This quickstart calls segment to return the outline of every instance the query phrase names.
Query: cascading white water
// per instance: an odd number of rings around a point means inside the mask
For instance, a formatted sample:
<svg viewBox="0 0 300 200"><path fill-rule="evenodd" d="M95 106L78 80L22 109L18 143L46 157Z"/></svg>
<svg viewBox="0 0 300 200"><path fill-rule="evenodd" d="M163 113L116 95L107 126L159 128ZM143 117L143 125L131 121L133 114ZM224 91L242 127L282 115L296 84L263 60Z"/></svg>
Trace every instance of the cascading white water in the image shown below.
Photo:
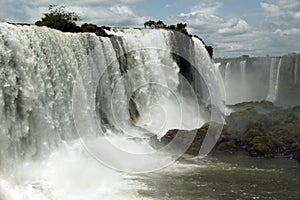
<svg viewBox="0 0 300 200"><path fill-rule="evenodd" d="M246 66L247 62L245 61L241 61L240 64L240 69L242 81L244 82L246 78Z"/></svg>
<svg viewBox="0 0 300 200"><path fill-rule="evenodd" d="M272 58L270 68L270 73L269 86L268 95L266 99L267 100L272 102L276 101L278 95L278 91L280 80L280 72L282 60L282 58L281 57L277 65L276 64L276 58Z"/></svg>
<svg viewBox="0 0 300 200"><path fill-rule="evenodd" d="M136 193L122 190L128 183L121 178L121 174L107 169L89 157L80 143L73 123L72 110L72 89L77 70L81 67L88 67L97 69L97 66L108 65L104 53L113 50L109 38L99 38L91 34L66 34L43 27L27 26L17 26L0 23L0 49L1 53L0 82L0 122L1 126L0 133L0 200L51 199L97 199L104 196L108 199L115 199L122 194L125 198L132 199Z"/></svg>
<svg viewBox="0 0 300 200"><path fill-rule="evenodd" d="M122 136L127 134L135 136L135 130L138 133L140 127L149 131L157 133L160 137L169 129L174 128L192 129L201 126L203 122L200 118L195 119L196 114L194 108L195 102L186 95L179 95L179 101L183 103L178 107L178 102L174 101L169 90L176 90L180 83L179 74L179 67L169 52L155 51L149 47L161 49L172 49L173 45L171 39L173 33L165 30L116 30L109 32L117 37L121 41L103 37L98 37L93 34L69 33L64 33L44 27L28 26L18 26L0 23L0 121L1 125L0 134L0 199L8 200L23 199L96 199L102 198L109 199L135 199L137 187L134 183L123 178L123 175L104 167L88 156L81 145L73 122L72 103L73 84L78 71L83 68L87 68L92 72L86 76L91 76L90 82L86 83L92 85L92 90L97 90L97 98L101 120L105 121L105 133L111 136L110 140L117 146L123 147L129 151L147 151L152 148L147 143L139 143ZM197 54L197 63L203 63L203 71L208 70L211 63L203 45L200 41L194 39L189 51ZM142 86L135 93L135 106L140 115L134 126L129 111L125 109L129 91L127 84L133 86ZM120 54L127 53L124 63L118 61L117 47ZM131 82L121 79L123 72L128 72ZM149 86L149 81L165 87L159 88ZM99 81L93 82L98 74L103 74ZM87 136L91 127L85 127ZM161 65L168 66L168 70L163 70ZM111 113L113 108L118 113ZM89 97L82 94L83 98ZM114 100L112 105L110 99Z"/></svg>
<svg viewBox="0 0 300 200"><path fill-rule="evenodd" d="M225 72L224 79L225 89L226 91L230 91L230 85L231 87L230 80L230 74L231 62L227 62L225 68ZM226 115L229 116L233 111L233 110L227 107L226 110ZM230 96L226 95L226 105L229 101L229 97Z"/></svg>
<svg viewBox="0 0 300 200"><path fill-rule="evenodd" d="M245 100L246 98L247 91L246 90L246 69L247 63L244 59L244 61L241 61L240 64L240 70L242 89L243 93L242 95L242 99Z"/></svg>
<svg viewBox="0 0 300 200"><path fill-rule="evenodd" d="M271 61L270 69L269 82L268 96L267 96L266 100L273 101L275 100L274 93L275 93L274 89L275 81L274 77L275 67L276 58L272 58Z"/></svg>
<svg viewBox="0 0 300 200"><path fill-rule="evenodd" d="M242 73L243 69L241 69L241 57L236 58L218 59L214 60L219 63L221 63L220 70L224 75L223 79L225 84L226 92L226 104L235 104L247 101L258 101L269 100L280 106L298 105L300 100L300 91L296 88L299 84L299 54L289 54L281 57L283 59L279 65L280 57L273 57L268 56L264 57L255 57L243 59L247 60L246 75L246 85L244 89L243 84L242 77L244 73ZM230 61L230 73L226 73L229 63ZM228 80L225 79L227 74L229 74ZM275 88L278 84L277 93Z"/></svg>
<svg viewBox="0 0 300 200"><path fill-rule="evenodd" d="M117 29L110 32L114 35L122 38L124 44L124 50L128 53L127 60L127 73L133 81L132 87L145 86L134 92L137 109L141 115L136 124L152 132L156 133L161 137L165 134L167 130L174 129L189 129L201 126L201 124L193 123L193 112L188 111L188 104L184 105L185 109L182 115L178 114L182 111L176 109L176 107L180 109L180 106L176 106L176 102L172 103L171 90L176 90L179 84L179 79L178 75L179 71L179 67L172 57L172 54L163 50L171 49L171 43L170 39L173 33L163 30L156 30L156 34L148 34L150 30L145 30L143 31L136 29L119 30ZM180 122L181 117L190 120L185 120L185 125L181 127ZM191 109L195 107L195 102L190 101ZM182 102L186 102L189 100L182 96L183 100ZM156 85L149 85L150 82L154 83ZM156 51L157 48L163 51ZM160 101L160 105L156 104ZM167 122L163 120L168 119ZM124 119L123 115L121 118ZM169 106L173 104L174 106Z"/></svg>
<svg viewBox="0 0 300 200"><path fill-rule="evenodd" d="M225 76L224 80L225 82L225 86L228 86L226 85L229 81L230 73L231 62L227 62L226 64L225 71Z"/></svg>
<svg viewBox="0 0 300 200"><path fill-rule="evenodd" d="M298 55L295 62L294 73L294 83L296 86L298 79L297 81L298 77L297 79L298 73L298 60L299 56Z"/></svg>

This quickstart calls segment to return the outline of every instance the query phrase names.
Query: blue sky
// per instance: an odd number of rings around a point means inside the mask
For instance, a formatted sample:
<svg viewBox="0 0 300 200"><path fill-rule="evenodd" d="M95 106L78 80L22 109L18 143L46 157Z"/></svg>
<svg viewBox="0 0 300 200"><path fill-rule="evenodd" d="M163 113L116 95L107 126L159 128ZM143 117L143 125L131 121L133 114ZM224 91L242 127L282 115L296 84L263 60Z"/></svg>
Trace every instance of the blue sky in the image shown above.
<svg viewBox="0 0 300 200"><path fill-rule="evenodd" d="M195 0L83 0L0 0L0 20L3 21L32 23L41 18L42 13L46 12L48 4L55 4L64 5L69 9L78 13L83 19L81 23L88 22L100 25L135 27L141 27L145 21L150 19L157 20L162 20L166 23L171 24L175 24L181 22L186 22L190 33L198 35L203 38L206 43L213 46L215 51L215 57L231 57L246 54L254 56L265 55L281 55L293 52L300 52L300 42L298 42L300 37L300 0Z"/></svg>

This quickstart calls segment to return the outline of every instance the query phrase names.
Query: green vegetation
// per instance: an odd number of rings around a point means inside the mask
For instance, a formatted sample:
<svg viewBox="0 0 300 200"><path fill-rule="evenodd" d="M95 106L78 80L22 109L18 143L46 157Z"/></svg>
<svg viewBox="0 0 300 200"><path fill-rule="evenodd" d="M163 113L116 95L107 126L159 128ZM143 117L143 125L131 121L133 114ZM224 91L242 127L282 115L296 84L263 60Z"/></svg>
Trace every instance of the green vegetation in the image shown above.
<svg viewBox="0 0 300 200"><path fill-rule="evenodd" d="M81 32L87 32L94 33L98 36L110 36L104 31L106 30L110 30L110 28L108 27L103 26L101 27L97 27L99 26L92 24L88 24L86 23L82 25L81 28Z"/></svg>
<svg viewBox="0 0 300 200"><path fill-rule="evenodd" d="M102 26L100 27L94 24L90 24L84 23L81 27L77 26L76 22L81 20L80 16L74 12L67 11L64 6L52 5L48 5L48 13L44 13L44 16L39 21L35 22L35 25L40 26L45 26L59 30L65 32L89 32L94 33L99 36L108 36L105 31L105 29L109 29L109 27ZM161 28L178 31L186 35L189 35L186 28L187 24L180 23L176 25L167 25L163 23L165 22L159 21L155 22L155 21L150 20L144 23L145 28Z"/></svg>
<svg viewBox="0 0 300 200"><path fill-rule="evenodd" d="M144 23L144 25L145 28L161 28L171 30L177 31L186 35L190 36L186 28L187 26L187 24L186 23L182 24L184 23L179 23L176 25L166 25L164 22L160 21L154 22L156 21L150 20Z"/></svg>
<svg viewBox="0 0 300 200"><path fill-rule="evenodd" d="M76 21L80 20L80 17L75 13L66 11L65 6L49 5L48 9L49 13L44 13L44 17L42 17L41 21L37 21L35 24L39 26L45 26L59 30L64 32L68 31L69 32L80 32L80 27L76 26Z"/></svg>
<svg viewBox="0 0 300 200"><path fill-rule="evenodd" d="M168 26L163 23L165 22L160 21L154 22L156 21L148 20L150 21L145 22L144 25L145 28L165 28Z"/></svg>
<svg viewBox="0 0 300 200"><path fill-rule="evenodd" d="M232 106L241 111L233 112L226 120L227 124L224 129L221 137L218 143L218 150L222 151L226 150L230 151L235 150L247 151L249 155L257 157L278 155L278 154L290 156L300 153L300 107L298 106L291 108L283 108L277 107L271 103L263 101L264 102L249 102ZM234 143L238 148L233 147Z"/></svg>
<svg viewBox="0 0 300 200"><path fill-rule="evenodd" d="M233 152L231 151L236 151L238 148L233 140L225 142L224 142L219 145L218 144L218 148L217 146L218 150L223 151L228 151Z"/></svg>
<svg viewBox="0 0 300 200"><path fill-rule="evenodd" d="M261 102L246 102L230 107L236 111L226 118L226 124L223 129L220 137L216 145L214 150L221 152L229 152L233 153L238 151L243 152L247 152L250 156L257 157L268 157L283 156L295 159L300 163L300 106L285 108L278 107L270 102L263 101ZM200 148L209 128L209 124L206 124L198 130L196 136L190 147L186 152L187 154L198 155ZM171 130L159 141L155 141L156 145L161 143L168 144L176 135L178 130ZM185 134L181 134L183 144L185 140L184 136L193 132L191 131L185 131Z"/></svg>
<svg viewBox="0 0 300 200"><path fill-rule="evenodd" d="M49 5L48 9L48 13L45 13L41 20L36 22L35 25L40 26L45 26L59 30L65 32L87 32L94 33L99 36L105 36L103 37L110 36L106 34L105 29L109 29L110 28L104 26L100 27L96 26L98 25L84 23L81 27L77 26L76 22L80 20L81 20L80 16L73 12L66 11L66 8L63 6L53 5Z"/></svg>
<svg viewBox="0 0 300 200"><path fill-rule="evenodd" d="M160 21L154 22L156 21L150 20L146 22L145 21L144 26L145 28L158 29L163 29L176 31L181 33L190 37L192 37L193 36L189 34L187 30L187 24L185 23L179 23L175 25L166 25L164 22ZM198 36L194 35L194 37L198 38L205 46L205 47L211 58L213 57L213 47L211 46L207 46L203 40Z"/></svg>
<svg viewBox="0 0 300 200"><path fill-rule="evenodd" d="M278 138L276 138L273 136L256 136L250 141L249 145L253 147L250 148L250 156L251 154L254 156L264 156L269 153L271 154L275 153L279 153L283 152L284 143Z"/></svg>
<svg viewBox="0 0 300 200"><path fill-rule="evenodd" d="M84 23L81 27L76 24L77 21L81 20L80 16L73 12L67 11L64 6L53 5L49 5L48 9L48 13L44 13L44 15L41 20L35 22L35 25L40 26L45 26L59 30L65 32L87 32L94 33L98 36L109 37L109 35L104 31L111 28L103 26L100 27L96 25L92 24ZM158 29L159 28L176 31L191 37L186 28L188 24L184 23L179 23L175 25L167 25L161 21L157 21L150 20L144 23L144 28L154 28ZM206 46L203 40L199 36L194 36L202 41L206 48L211 58L213 55L213 48L210 46Z"/></svg>
<svg viewBox="0 0 300 200"><path fill-rule="evenodd" d="M248 144L254 139L252 138L254 138L258 136L263 136L263 135L259 130L254 128L255 129L251 129L247 131L245 135L245 139L244 139L247 145Z"/></svg>
<svg viewBox="0 0 300 200"><path fill-rule="evenodd" d="M223 129L221 135L214 149L220 152L237 152L235 151L247 152L250 156L257 157L268 157L272 158L276 156L283 156L295 159L300 163L300 106L285 108L278 107L270 102L263 101L261 102L246 102L230 107L233 109L238 111L232 113L230 116L226 117L226 124ZM185 153L193 155L198 155L200 148L209 128L209 124L205 124L204 126L198 129L195 138L190 147ZM159 141L156 139L153 146L161 148L161 144L169 144L177 134L178 130L171 130ZM186 133L180 136L183 144L184 144L186 135L192 133L192 131L185 131Z"/></svg>

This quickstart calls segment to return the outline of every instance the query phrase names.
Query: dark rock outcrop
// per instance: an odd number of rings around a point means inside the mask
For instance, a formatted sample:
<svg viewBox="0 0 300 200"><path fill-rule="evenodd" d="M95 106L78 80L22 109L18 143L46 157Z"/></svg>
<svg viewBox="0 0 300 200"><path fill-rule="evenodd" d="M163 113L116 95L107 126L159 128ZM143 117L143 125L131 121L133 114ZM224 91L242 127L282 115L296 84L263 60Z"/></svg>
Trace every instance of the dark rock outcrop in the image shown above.
<svg viewBox="0 0 300 200"><path fill-rule="evenodd" d="M194 134L194 131L196 130L187 131L182 131L185 133L177 136L180 138L179 141L182 141L182 144L189 147L185 153L187 154L194 155L198 155L204 138L208 129L209 125L210 124L206 124L201 128L197 129L196 132L196 134L192 143L193 144L186 143L188 139L187 139L189 134ZM167 132L167 134L159 140L155 137L152 138L152 146L156 147L154 148L159 148L170 143L177 135L179 131L179 130L174 129Z"/></svg>
<svg viewBox="0 0 300 200"><path fill-rule="evenodd" d="M239 151L248 153L249 156L256 157L275 158L273 157L282 156L292 158L300 162L300 108L299 106L292 108L284 109L265 102L249 102L248 104L244 103L245 110L240 110L227 117L227 125L225 125L221 135L213 151L224 152L229 152L233 153ZM206 135L209 125L210 124L206 124L201 128L196 130L196 135L193 142L187 150L185 154L198 155L202 142ZM156 147L167 144L175 137L179 130L170 130L160 141L156 140L153 140ZM181 140L184 144L185 138L184 133ZM193 131L185 131L186 136ZM237 105L239 109L241 109L241 105ZM265 104L266 108L262 109Z"/></svg>

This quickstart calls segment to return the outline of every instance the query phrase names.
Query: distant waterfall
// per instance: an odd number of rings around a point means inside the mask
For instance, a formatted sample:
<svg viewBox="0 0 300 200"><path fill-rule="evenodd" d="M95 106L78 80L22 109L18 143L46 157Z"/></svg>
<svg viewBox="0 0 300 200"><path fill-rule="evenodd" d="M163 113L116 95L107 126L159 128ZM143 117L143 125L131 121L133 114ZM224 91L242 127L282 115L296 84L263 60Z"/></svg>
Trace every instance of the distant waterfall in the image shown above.
<svg viewBox="0 0 300 200"><path fill-rule="evenodd" d="M276 99L275 94L275 80L274 75L276 58L272 58L271 60L270 71L269 80L269 84L268 95L266 99L269 101L274 101Z"/></svg>
<svg viewBox="0 0 300 200"><path fill-rule="evenodd" d="M230 90L230 72L231 62L227 62L226 64L224 78L223 77L225 88L225 90L228 91ZM226 94L226 102L228 102L229 98L228 94L227 96Z"/></svg>
<svg viewBox="0 0 300 200"><path fill-rule="evenodd" d="M247 62L245 61L241 61L240 64L241 77L243 82L245 82L246 78L246 66Z"/></svg>
<svg viewBox="0 0 300 200"><path fill-rule="evenodd" d="M240 68L241 78L242 84L241 82L243 94L242 99L246 98L246 91L247 93L246 88L246 68L247 62L245 61L241 61L240 64Z"/></svg>
<svg viewBox="0 0 300 200"><path fill-rule="evenodd" d="M280 80L280 71L282 60L282 58L281 57L277 66L276 63L276 58L272 58L271 63L270 69L270 73L269 86L268 95L266 99L267 100L272 102L276 101L278 95L278 91Z"/></svg>
<svg viewBox="0 0 300 200"><path fill-rule="evenodd" d="M268 100L273 102L277 105L283 106L298 105L300 104L300 92L299 88L300 80L300 54L290 54L288 55L273 57L269 56L261 57L243 58L239 57L235 58L225 58L215 59L215 62L221 63L220 70L222 73L226 91L226 104L234 104L246 101L259 101ZM242 60L247 60L246 66Z"/></svg>
<svg viewBox="0 0 300 200"><path fill-rule="evenodd" d="M226 65L225 70L225 74L224 78L225 84L227 84L229 80L230 74L230 72L231 62L227 62Z"/></svg>
<svg viewBox="0 0 300 200"><path fill-rule="evenodd" d="M298 68L298 60L299 56L298 55L295 62L294 73L294 84L296 85L297 84L297 80Z"/></svg>

